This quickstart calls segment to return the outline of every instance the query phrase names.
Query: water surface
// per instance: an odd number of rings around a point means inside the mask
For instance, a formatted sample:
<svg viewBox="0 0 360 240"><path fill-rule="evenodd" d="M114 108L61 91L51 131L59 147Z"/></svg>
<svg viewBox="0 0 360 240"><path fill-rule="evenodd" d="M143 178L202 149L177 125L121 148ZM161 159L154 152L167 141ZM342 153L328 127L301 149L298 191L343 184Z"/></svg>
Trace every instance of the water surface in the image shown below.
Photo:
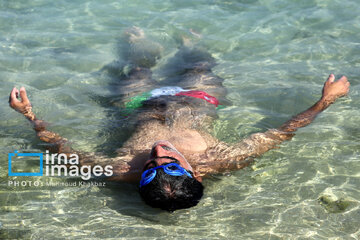
<svg viewBox="0 0 360 240"><path fill-rule="evenodd" d="M66 0L4 1L0 2L0 80L1 103L0 176L0 238L49 239L118 238L202 239L359 239L360 205L360 146L359 113L360 22L358 2L351 0L333 0L285 1L281 0L235 1L114 1ZM111 77L99 71L106 65L119 61L118 47L123 31L132 26L142 27L150 38L163 46L163 57L153 70L157 81L163 80L165 63L176 52L181 35L193 38L190 29L202 35L199 44L210 52L219 63L213 71L224 79L232 106L218 111L220 118L214 123L213 134L223 141L236 142L252 133L276 127L293 115L305 109L319 99L323 83L330 73L347 76L352 84L350 96L338 101L323 113L309 126L300 130L292 140L258 158L253 165L245 169L205 180L205 196L195 208L168 213L146 206L139 197L136 185L116 183L104 187L90 186L76 187L66 186L18 187L8 186L8 180L65 183L69 184L79 179L40 177L7 177L7 153L19 150L42 152L43 148L26 120L7 106L8 94L13 86L26 86L37 116L51 123L50 129L71 140L75 149L86 151L112 150L117 144L109 141L120 120L116 118L116 109L106 107L96 96L109 96L111 92L108 86ZM36 164L29 163L23 167L36 168Z"/></svg>

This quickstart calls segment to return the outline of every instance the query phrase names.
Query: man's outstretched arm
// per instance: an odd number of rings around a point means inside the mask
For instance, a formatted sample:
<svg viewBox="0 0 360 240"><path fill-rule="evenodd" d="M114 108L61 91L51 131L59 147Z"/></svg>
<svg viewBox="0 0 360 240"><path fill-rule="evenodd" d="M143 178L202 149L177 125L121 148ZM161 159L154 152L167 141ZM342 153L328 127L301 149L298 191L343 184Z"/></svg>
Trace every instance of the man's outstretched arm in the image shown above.
<svg viewBox="0 0 360 240"><path fill-rule="evenodd" d="M344 96L349 92L349 88L350 84L345 76L336 81L334 76L332 73L327 80L324 85L321 99L317 102L311 107L305 111L295 116L291 119L279 127L278 130L287 133L296 131L299 128L306 126L312 122L318 114L325 110L328 107L338 98Z"/></svg>
<svg viewBox="0 0 360 240"><path fill-rule="evenodd" d="M114 180L131 181L135 178L138 178L139 173L134 170L130 171L130 167L128 164L128 160L131 159L131 156L121 156L114 158L109 158L93 153L85 153L73 150L70 146L68 140L55 133L50 131L45 128L47 124L43 121L38 119L33 112L31 104L27 96L26 90L23 86L20 90L13 88L10 94L9 101L10 107L24 115L30 122L35 130L37 135L40 139L49 144L45 147L54 153L75 154L79 155L80 165L92 166L97 165L109 165L113 166L113 176L108 180ZM20 95L21 100L18 99L19 95Z"/></svg>
<svg viewBox="0 0 360 240"><path fill-rule="evenodd" d="M312 106L308 109L296 115L276 129L270 129L263 133L256 133L245 139L239 143L233 146L229 146L221 141L215 148L210 150L217 152L217 161L215 161L213 167L200 167L204 168L203 172L219 172L228 170L241 168L247 165L253 158L261 155L269 150L274 148L285 140L290 140L295 134L294 132L299 128L307 126L314 120L316 116L327 108L339 98L346 95L349 91L350 84L345 76L336 81L334 76L332 73L325 83L322 92L322 97Z"/></svg>
<svg viewBox="0 0 360 240"><path fill-rule="evenodd" d="M251 144L255 145L250 149L252 149L251 156L258 156L275 147L282 142L286 140L290 140L295 134L294 132L298 129L306 126L310 124L316 117L316 116L327 108L339 98L346 95L349 91L350 84L345 76L341 77L339 80L335 81L335 77L332 73L325 83L322 92L322 97L312 106L306 110L296 115L276 129L271 129L263 133L254 134L250 136Z"/></svg>
<svg viewBox="0 0 360 240"><path fill-rule="evenodd" d="M23 87L20 88L20 92L15 86L10 93L9 102L10 107L22 114L29 120L33 127L36 132L37 136L44 142L49 143L48 148L51 152L60 153L71 153L71 148L67 144L67 139L63 138L57 134L46 129L47 124L43 121L38 119L35 115L32 110L32 106L27 96L25 88ZM18 99L19 95L20 95L21 100Z"/></svg>

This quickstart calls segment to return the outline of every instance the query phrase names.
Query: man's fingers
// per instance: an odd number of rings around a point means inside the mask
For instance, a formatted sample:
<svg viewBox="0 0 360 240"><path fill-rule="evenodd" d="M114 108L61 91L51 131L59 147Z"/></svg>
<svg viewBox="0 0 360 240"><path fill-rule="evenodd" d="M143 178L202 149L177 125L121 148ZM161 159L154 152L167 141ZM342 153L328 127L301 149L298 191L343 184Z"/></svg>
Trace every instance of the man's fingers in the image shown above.
<svg viewBox="0 0 360 240"><path fill-rule="evenodd" d="M345 76L343 76L338 80L344 82L348 82L347 77Z"/></svg>
<svg viewBox="0 0 360 240"><path fill-rule="evenodd" d="M28 99L26 91L24 87L21 87L20 90L20 95L23 103L28 104L26 103L30 103L29 99Z"/></svg>
<svg viewBox="0 0 360 240"><path fill-rule="evenodd" d="M18 89L15 87L14 87L11 92L10 95L9 99L9 103L14 102L14 103L16 102L20 102L17 98L17 97L19 93Z"/></svg>
<svg viewBox="0 0 360 240"><path fill-rule="evenodd" d="M330 74L327 80L327 82L332 83L335 81L335 77L334 74Z"/></svg>
<svg viewBox="0 0 360 240"><path fill-rule="evenodd" d="M347 78L346 76L343 76L338 80L340 83L341 81L344 87L345 92L344 95L347 95L350 89L349 86L350 88L350 83Z"/></svg>
<svg viewBox="0 0 360 240"><path fill-rule="evenodd" d="M348 94L350 89L350 83L348 80L345 84L345 85L347 88L347 93L345 94Z"/></svg>

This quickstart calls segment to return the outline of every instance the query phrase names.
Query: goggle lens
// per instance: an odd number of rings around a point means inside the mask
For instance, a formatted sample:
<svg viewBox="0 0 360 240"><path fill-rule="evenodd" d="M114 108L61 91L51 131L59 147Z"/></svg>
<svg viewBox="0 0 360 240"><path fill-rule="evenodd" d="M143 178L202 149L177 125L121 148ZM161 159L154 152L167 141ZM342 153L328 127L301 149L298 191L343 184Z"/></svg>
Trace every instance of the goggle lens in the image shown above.
<svg viewBox="0 0 360 240"><path fill-rule="evenodd" d="M191 174L185 169L180 166L176 163L168 163L170 164L160 166L150 169L147 170L143 172L142 177L140 183L140 187L144 186L148 184L155 178L157 171L157 169L162 168L166 174L173 176L181 176L185 174L192 178Z"/></svg>

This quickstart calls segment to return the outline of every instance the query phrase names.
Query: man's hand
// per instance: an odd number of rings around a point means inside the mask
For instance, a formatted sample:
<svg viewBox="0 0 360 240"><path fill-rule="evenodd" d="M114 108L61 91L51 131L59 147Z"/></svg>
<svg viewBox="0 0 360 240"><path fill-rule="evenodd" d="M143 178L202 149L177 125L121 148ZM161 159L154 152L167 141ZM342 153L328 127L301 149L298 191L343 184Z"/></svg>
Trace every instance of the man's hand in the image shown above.
<svg viewBox="0 0 360 240"><path fill-rule="evenodd" d="M31 104L27 96L25 88L23 87L20 88L20 92L16 87L14 87L11 92L9 98L9 103L10 107L17 111L21 113L26 113L28 108L31 108ZM19 95L20 93L21 101L18 99Z"/></svg>
<svg viewBox="0 0 360 240"><path fill-rule="evenodd" d="M335 77L334 74L331 74L326 82L325 82L322 93L322 100L333 102L338 98L344 96L349 92L349 88L350 84L345 76L341 77L339 80L335 81Z"/></svg>

